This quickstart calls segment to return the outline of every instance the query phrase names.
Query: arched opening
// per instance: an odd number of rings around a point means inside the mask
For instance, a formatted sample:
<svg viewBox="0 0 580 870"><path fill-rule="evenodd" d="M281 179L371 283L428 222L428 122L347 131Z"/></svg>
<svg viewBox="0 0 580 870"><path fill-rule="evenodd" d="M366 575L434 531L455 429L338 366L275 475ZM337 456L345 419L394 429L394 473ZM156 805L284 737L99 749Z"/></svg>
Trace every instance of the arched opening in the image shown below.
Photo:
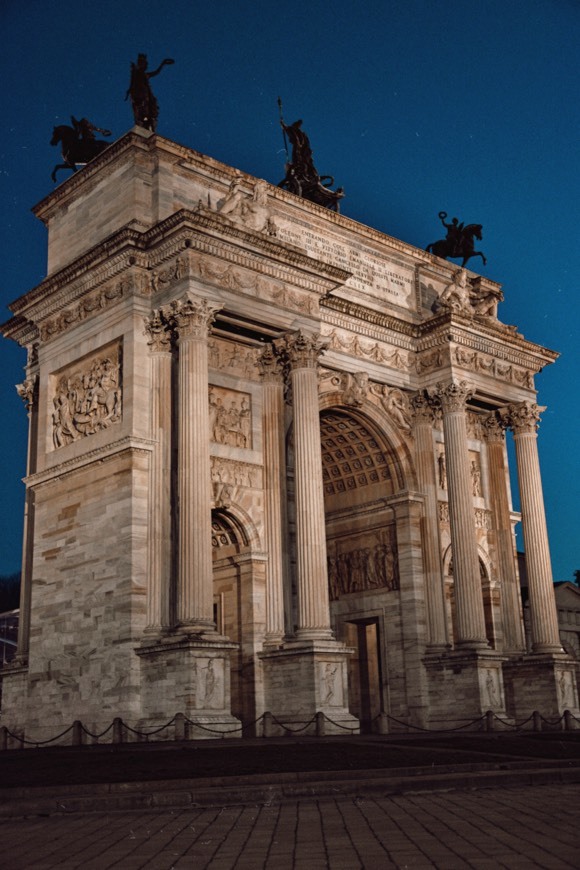
<svg viewBox="0 0 580 870"><path fill-rule="evenodd" d="M214 509L212 514L213 592L214 619L219 633L238 644L237 650L231 653L231 708L233 715L241 719L244 725L254 721L256 717L255 655L263 640L255 618L255 608L260 606L259 597L265 595L265 583L261 565L255 565L252 559L249 537L243 525L230 510Z"/></svg>
<svg viewBox="0 0 580 870"><path fill-rule="evenodd" d="M401 645L397 627L400 623L399 566L394 512L386 500L402 489L403 477L395 449L373 421L361 412L334 407L321 411L320 426L331 616L337 637L355 650L349 661L349 711L360 720L362 730L370 731L379 713L388 709L389 684L394 662L390 662L389 650Z"/></svg>

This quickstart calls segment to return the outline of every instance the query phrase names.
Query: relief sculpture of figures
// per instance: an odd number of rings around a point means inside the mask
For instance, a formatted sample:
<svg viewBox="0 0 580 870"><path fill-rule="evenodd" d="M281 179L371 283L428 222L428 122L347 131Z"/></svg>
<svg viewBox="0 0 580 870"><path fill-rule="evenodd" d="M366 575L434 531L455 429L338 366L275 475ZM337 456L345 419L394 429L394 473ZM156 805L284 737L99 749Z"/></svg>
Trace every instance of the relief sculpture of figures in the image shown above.
<svg viewBox="0 0 580 870"><path fill-rule="evenodd" d="M53 402L53 439L55 448L61 447L106 428L121 418L121 391L119 383L119 367L109 357L94 362L89 370L77 372L71 376L63 376L59 378Z"/></svg>
<svg viewBox="0 0 580 870"><path fill-rule="evenodd" d="M335 600L344 594L379 588L394 590L399 588L398 563L396 545L393 535L389 535L387 540L381 540L372 547L359 547L353 550L328 557L328 568L329 590L330 599Z"/></svg>
<svg viewBox="0 0 580 870"><path fill-rule="evenodd" d="M214 388L210 388L209 395L210 427L210 434L213 441L219 444L226 444L234 447L243 448L250 447L251 414L250 403L247 397L242 398L239 407L235 399L230 399L228 407L224 402L224 398L216 393Z"/></svg>
<svg viewBox="0 0 580 870"><path fill-rule="evenodd" d="M166 65L175 63L171 58L164 59L156 70L149 72L147 70L148 63L146 54L139 54L136 64L132 62L130 84L124 100L131 98L135 125L143 127L152 131L156 131L159 109L157 101L151 89L150 79L159 74L162 68Z"/></svg>
<svg viewBox="0 0 580 870"><path fill-rule="evenodd" d="M308 137L302 128L302 120L298 120L289 125L283 121L281 102L279 98L278 103L280 110L280 123L282 128L287 159L285 178L277 185L301 197L338 212L340 199L344 197L344 190L340 187L335 191L330 189L334 183L334 177L326 175L321 177L314 165L312 151ZM292 153L290 158L287 145L288 139L292 147Z"/></svg>
<svg viewBox="0 0 580 870"><path fill-rule="evenodd" d="M426 247L426 251L444 259L462 258L462 266L464 268L470 258L477 256L481 257L484 265L487 261L483 253L475 250L474 239L482 240L482 224L470 224L466 226L454 217L450 223L446 223L447 213L441 210L439 217L447 233L446 238L430 244Z"/></svg>

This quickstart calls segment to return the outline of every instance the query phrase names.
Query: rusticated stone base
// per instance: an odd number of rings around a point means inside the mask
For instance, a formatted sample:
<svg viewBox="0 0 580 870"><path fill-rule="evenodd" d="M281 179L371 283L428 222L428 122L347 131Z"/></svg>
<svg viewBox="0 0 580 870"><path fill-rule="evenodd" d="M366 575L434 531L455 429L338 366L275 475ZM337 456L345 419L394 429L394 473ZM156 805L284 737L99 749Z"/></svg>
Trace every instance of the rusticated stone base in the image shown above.
<svg viewBox="0 0 580 870"><path fill-rule="evenodd" d="M429 729L443 728L468 727L469 723L473 723L473 729L481 729L484 715L491 710L502 720L508 722L507 716L502 669L505 657L491 651L451 651L441 655L427 656L424 660L429 682L430 706ZM501 721L496 721L497 728L501 728Z"/></svg>
<svg viewBox="0 0 580 870"><path fill-rule="evenodd" d="M571 657L564 655L530 654L504 664L504 676L508 709L518 723L527 720L535 710L542 715L542 729L557 728L562 728L560 720L565 710L569 710L575 717L580 718L576 672L580 666ZM528 727L532 727L531 721Z"/></svg>
<svg viewBox="0 0 580 870"><path fill-rule="evenodd" d="M342 734L359 733L359 722L348 710L348 691L347 658L353 651L337 641L316 641L288 643L280 650L264 652L260 654L263 665L265 689L265 707L273 716L273 733L281 734L299 730L305 734L314 734L316 730L315 715L323 712L325 734L338 733Z"/></svg>
<svg viewBox="0 0 580 870"><path fill-rule="evenodd" d="M230 653L238 647L223 636L209 632L197 634L177 634L163 637L155 641L146 640L136 651L141 659L142 685L142 714L141 727L145 730L161 726L177 712L183 713L187 721L187 731L189 737L241 736L241 722L231 714Z"/></svg>

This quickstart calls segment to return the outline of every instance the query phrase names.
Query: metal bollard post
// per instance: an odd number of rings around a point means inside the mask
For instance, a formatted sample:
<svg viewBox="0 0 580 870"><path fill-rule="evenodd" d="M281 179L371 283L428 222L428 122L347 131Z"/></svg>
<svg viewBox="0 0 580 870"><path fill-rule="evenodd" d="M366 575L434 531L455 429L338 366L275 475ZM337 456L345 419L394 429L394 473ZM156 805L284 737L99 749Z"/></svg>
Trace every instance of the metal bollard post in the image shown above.
<svg viewBox="0 0 580 870"><path fill-rule="evenodd" d="M83 744L83 735L82 724L80 720L75 720L73 723L72 729L71 746L79 746Z"/></svg>
<svg viewBox="0 0 580 870"><path fill-rule="evenodd" d="M322 712L317 712L315 718L316 737L321 737L325 736L325 714Z"/></svg>
<svg viewBox="0 0 580 870"><path fill-rule="evenodd" d="M385 712L381 712L377 718L377 732L380 734L389 734L389 729L388 717Z"/></svg>
<svg viewBox="0 0 580 870"><path fill-rule="evenodd" d="M485 731L489 733L493 731L494 717L494 713L492 710L488 710L485 715Z"/></svg>
<svg viewBox="0 0 580 870"><path fill-rule="evenodd" d="M186 719L183 713L180 712L175 715L174 729L175 729L174 735L174 739L177 741L187 740L186 725Z"/></svg>
<svg viewBox="0 0 580 870"><path fill-rule="evenodd" d="M5 725L0 728L0 751L4 751L7 750L8 744L8 730Z"/></svg>
<svg viewBox="0 0 580 870"><path fill-rule="evenodd" d="M112 742L115 744L121 744L123 741L122 720L120 717L116 717L113 721L113 727Z"/></svg>
<svg viewBox="0 0 580 870"><path fill-rule="evenodd" d="M574 724L572 715L570 710L566 709L563 714L563 730L568 731L574 730Z"/></svg>
<svg viewBox="0 0 580 870"><path fill-rule="evenodd" d="M534 711L532 715L533 725L533 730L537 732L541 732L542 728L541 717L540 713L538 711Z"/></svg>
<svg viewBox="0 0 580 870"><path fill-rule="evenodd" d="M265 738L274 737L274 729L273 716L271 712L264 712L262 719L262 736Z"/></svg>

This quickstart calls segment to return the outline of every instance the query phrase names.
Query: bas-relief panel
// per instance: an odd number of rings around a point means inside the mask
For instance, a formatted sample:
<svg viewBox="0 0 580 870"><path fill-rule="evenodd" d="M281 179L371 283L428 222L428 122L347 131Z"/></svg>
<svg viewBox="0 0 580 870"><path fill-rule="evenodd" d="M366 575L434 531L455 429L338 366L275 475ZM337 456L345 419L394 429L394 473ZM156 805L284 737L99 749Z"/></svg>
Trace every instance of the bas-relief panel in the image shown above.
<svg viewBox="0 0 580 870"><path fill-rule="evenodd" d="M320 685L321 691L320 695L322 703L329 706L342 706L344 702L343 696L342 673L341 665L336 662L319 662Z"/></svg>
<svg viewBox="0 0 580 870"><path fill-rule="evenodd" d="M345 287L361 291L380 301L386 301L401 307L408 308L415 308L414 289L415 285L413 270L396 261L382 257L372 248L352 241L346 244L337 238L319 234L306 227L301 228L294 222L291 227L285 223L279 222L277 232L279 240L288 242L304 249L310 256L352 272L352 277L347 280Z"/></svg>
<svg viewBox="0 0 580 870"><path fill-rule="evenodd" d="M210 386L209 394L210 439L216 443L244 449L252 449L251 421L252 423L251 398L250 394L215 386Z"/></svg>
<svg viewBox="0 0 580 870"><path fill-rule="evenodd" d="M392 525L376 531L361 534L344 541L329 541L328 571L330 599L335 600L345 594L382 588L390 592L399 588L398 558L395 527Z"/></svg>
<svg viewBox="0 0 580 870"><path fill-rule="evenodd" d="M120 420L122 412L121 343L115 343L101 349L52 375L50 380L52 395L52 432L54 450L107 428Z"/></svg>
<svg viewBox="0 0 580 870"><path fill-rule="evenodd" d="M208 367L242 378L254 380L259 380L259 370L257 362L259 350L241 345L235 342L219 339L212 337L208 342Z"/></svg>

